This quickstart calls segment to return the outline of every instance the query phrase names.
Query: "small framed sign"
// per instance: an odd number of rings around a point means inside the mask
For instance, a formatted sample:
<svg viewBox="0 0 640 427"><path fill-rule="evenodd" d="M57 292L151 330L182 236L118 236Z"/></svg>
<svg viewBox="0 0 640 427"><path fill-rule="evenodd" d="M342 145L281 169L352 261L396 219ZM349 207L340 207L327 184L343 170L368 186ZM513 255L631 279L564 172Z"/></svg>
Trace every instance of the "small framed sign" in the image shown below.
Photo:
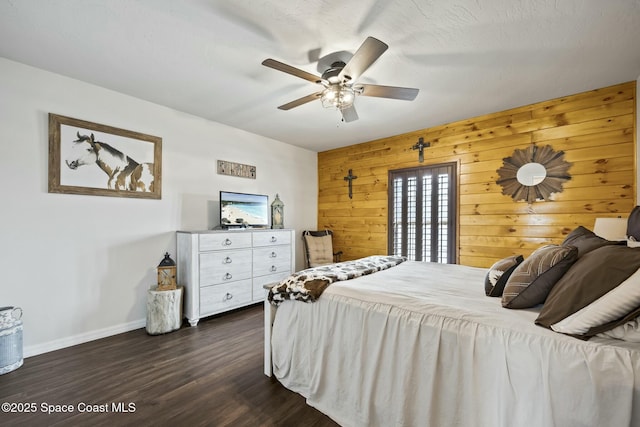
<svg viewBox="0 0 640 427"><path fill-rule="evenodd" d="M251 165L242 164L221 160L217 160L217 172L218 174L234 176L248 178L252 179L256 179L256 167Z"/></svg>

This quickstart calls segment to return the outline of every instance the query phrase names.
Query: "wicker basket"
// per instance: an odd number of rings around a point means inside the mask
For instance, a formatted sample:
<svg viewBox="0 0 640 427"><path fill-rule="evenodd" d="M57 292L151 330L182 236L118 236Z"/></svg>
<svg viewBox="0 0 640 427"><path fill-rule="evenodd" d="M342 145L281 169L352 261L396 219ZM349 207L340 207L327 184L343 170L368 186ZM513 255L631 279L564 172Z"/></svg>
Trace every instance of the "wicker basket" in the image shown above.
<svg viewBox="0 0 640 427"><path fill-rule="evenodd" d="M14 370L23 365L23 329L21 317L22 317L22 309L15 307L0 307L0 374L4 374Z"/></svg>

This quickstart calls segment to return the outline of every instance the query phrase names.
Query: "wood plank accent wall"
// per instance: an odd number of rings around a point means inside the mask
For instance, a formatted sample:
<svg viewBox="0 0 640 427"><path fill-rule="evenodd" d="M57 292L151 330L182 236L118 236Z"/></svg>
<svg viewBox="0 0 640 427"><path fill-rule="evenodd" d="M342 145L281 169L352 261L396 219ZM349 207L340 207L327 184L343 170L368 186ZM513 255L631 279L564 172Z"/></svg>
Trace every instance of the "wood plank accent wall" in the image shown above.
<svg viewBox="0 0 640 427"><path fill-rule="evenodd" d="M543 244L560 243L569 232L580 224L592 229L596 217L626 217L635 204L636 157L635 153L636 81L625 83L391 137L318 153L318 229L333 229L335 250L343 250L343 260L387 253L387 203L388 171L398 169L448 162L458 162L459 188L458 263L486 268L500 259L513 254L528 255ZM509 196L503 195L501 186L496 184L497 170L516 148L525 148L530 144L551 145L555 151L564 150L566 161L572 163L569 172L572 178L564 184L564 192L553 194L553 200L532 203L516 202ZM425 149L424 163L418 163L418 152L411 149L421 136L432 145ZM353 198L349 200L347 183L343 178L350 168L358 178L353 183Z"/></svg>

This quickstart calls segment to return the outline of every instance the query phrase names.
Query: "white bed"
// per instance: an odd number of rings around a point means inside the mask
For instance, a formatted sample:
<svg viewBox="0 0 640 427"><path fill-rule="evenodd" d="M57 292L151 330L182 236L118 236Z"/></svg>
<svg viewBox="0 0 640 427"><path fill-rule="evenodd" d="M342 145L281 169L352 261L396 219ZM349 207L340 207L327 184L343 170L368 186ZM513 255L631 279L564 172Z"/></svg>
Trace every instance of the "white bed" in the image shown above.
<svg viewBox="0 0 640 427"><path fill-rule="evenodd" d="M485 297L483 284L487 270L464 266L407 261L393 268L350 280L332 283L315 303L285 301L276 308L265 303L265 374L271 372L286 387L304 396L308 403L344 426L535 427L640 426L640 344L598 337L585 341L557 333L533 324L538 314L536 309L514 310L502 308L499 298Z"/></svg>

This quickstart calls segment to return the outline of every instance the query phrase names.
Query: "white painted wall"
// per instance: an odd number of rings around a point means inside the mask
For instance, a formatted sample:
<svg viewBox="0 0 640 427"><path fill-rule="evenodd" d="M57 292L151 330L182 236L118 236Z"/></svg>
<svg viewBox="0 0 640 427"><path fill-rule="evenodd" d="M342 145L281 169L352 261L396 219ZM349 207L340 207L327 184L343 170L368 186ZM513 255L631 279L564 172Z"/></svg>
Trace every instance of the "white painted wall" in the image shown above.
<svg viewBox="0 0 640 427"><path fill-rule="evenodd" d="M217 222L218 190L268 194L271 201L278 192L285 205L285 226L296 229L315 228L317 223L317 157L316 153L173 110L95 86L0 58L0 204L0 232L2 247L0 258L0 306L18 306L23 308L25 356L32 355L145 326L146 290L155 283L155 268L166 250L175 256L175 231L212 228ZM48 112L163 137L162 200L152 200L48 193ZM216 175L217 159L256 165L257 180ZM297 267L302 268L302 249L297 240Z"/></svg>

